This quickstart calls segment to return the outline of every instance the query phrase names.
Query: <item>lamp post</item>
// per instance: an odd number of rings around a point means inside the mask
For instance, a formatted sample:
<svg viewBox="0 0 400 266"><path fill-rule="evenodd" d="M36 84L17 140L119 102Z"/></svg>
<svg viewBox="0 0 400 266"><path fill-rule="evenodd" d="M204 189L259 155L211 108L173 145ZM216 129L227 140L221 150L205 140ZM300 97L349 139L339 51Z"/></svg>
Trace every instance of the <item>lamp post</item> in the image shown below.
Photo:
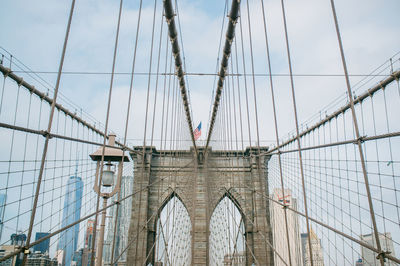
<svg viewBox="0 0 400 266"><path fill-rule="evenodd" d="M102 266L102 256L103 250L105 225L107 200L118 192L120 191L121 183L122 172L122 168L123 162L129 162L129 157L125 155L121 149L109 147L105 147L100 147L96 152L90 155L91 159L97 162L96 172L95 177L94 190L99 196L103 198L103 208L98 242L96 256L96 266ZM99 184L99 178L103 187L112 187L114 183L114 178L115 168L117 168L117 180L115 185L111 192L107 193L102 193ZM110 133L109 138L109 142L108 146L115 146L115 135ZM112 162L116 162L115 166ZM103 165L102 162L102 156L103 158ZM104 156L103 153L103 149L104 148ZM103 169L100 167L103 166Z"/></svg>

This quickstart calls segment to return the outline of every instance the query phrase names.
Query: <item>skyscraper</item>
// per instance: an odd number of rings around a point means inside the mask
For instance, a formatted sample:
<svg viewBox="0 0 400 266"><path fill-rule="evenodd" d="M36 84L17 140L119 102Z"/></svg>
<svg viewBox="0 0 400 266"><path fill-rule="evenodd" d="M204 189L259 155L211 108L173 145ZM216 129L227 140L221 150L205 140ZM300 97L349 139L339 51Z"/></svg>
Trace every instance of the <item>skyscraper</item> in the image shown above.
<svg viewBox="0 0 400 266"><path fill-rule="evenodd" d="M10 236L11 244L12 245L20 246L24 246L26 241L27 237L25 234L19 233L21 234L15 234L15 233Z"/></svg>
<svg viewBox="0 0 400 266"><path fill-rule="evenodd" d="M87 223L86 228L85 239L85 243L84 248L80 250L81 252L81 265L84 266L90 266L90 262L91 258L93 252L95 252L96 246L96 244L94 248L92 248L92 243L94 232L94 220L88 220ZM80 265L78 264L77 264L78 266Z"/></svg>
<svg viewBox="0 0 400 266"><path fill-rule="evenodd" d="M312 257L313 265L316 266L324 266L324 262L322 249L321 242L311 227L310 229L312 253ZM311 265L308 238L308 234L304 232L301 236L302 250L303 254L304 266L308 266Z"/></svg>
<svg viewBox="0 0 400 266"><path fill-rule="evenodd" d="M49 251L50 239L51 238L47 239L38 244L33 247L34 251L34 252L38 252L38 251L43 254L48 253ZM36 241L49 235L49 233L41 232L37 232L35 237L35 241Z"/></svg>
<svg viewBox="0 0 400 266"><path fill-rule="evenodd" d="M289 258L285 224L285 217L284 210L281 205L273 203L271 209L271 213L272 219L271 219L273 234L273 239L274 247L283 259L289 264ZM290 252L292 263L292 265L301 265L303 260L302 255L301 249L300 234L299 226L298 215L292 211L288 210L287 215L288 230L290 247ZM282 194L282 189L276 188L274 190L273 199L294 209L297 210L297 201L294 197L293 199L291 190L287 189L284 190L284 197ZM275 265L286 265L274 252L275 256Z"/></svg>
<svg viewBox="0 0 400 266"><path fill-rule="evenodd" d="M73 265L74 266L83 266L82 262L83 252L84 254L84 249L82 248L80 249L76 251L75 251L71 264L71 266Z"/></svg>
<svg viewBox="0 0 400 266"><path fill-rule="evenodd" d="M75 175L69 178L67 184L67 188L64 201L63 214L63 218L61 227L64 227L80 219L81 205L82 198L83 184L81 178ZM79 224L77 224L70 228L69 228L61 233L59 242L58 243L58 250L63 250L64 261L63 265L67 266L71 266L71 261L75 251L76 252L79 233Z"/></svg>
<svg viewBox="0 0 400 266"><path fill-rule="evenodd" d="M0 194L0 239L1 241L3 227L3 223L5 211L6 199L6 195L4 194Z"/></svg>
<svg viewBox="0 0 400 266"><path fill-rule="evenodd" d="M378 233L381 247L382 250L386 252L390 252L390 256L395 256L394 248L392 239L391 234L387 232L388 233ZM380 261L376 259L377 254L367 248L363 247L361 249L363 261L365 265L371 265L376 266L380 265ZM375 236L374 234L368 234L364 235L361 235L361 240L374 247L376 247L376 243ZM388 259L384 264L386 266L391 266L398 265Z"/></svg>
<svg viewBox="0 0 400 266"><path fill-rule="evenodd" d="M19 248L25 245L27 238L27 236L21 232L17 233L15 233L10 236L11 244L11 245L6 246L2 246L2 249L7 250L14 250L14 252L16 248ZM22 265L23 255L24 254L20 253L14 257L12 266L18 266Z"/></svg>
<svg viewBox="0 0 400 266"><path fill-rule="evenodd" d="M92 243L94 228L94 220L90 220L90 218L87 222L87 226L85 236L85 247L89 249L92 249Z"/></svg>
<svg viewBox="0 0 400 266"><path fill-rule="evenodd" d="M51 259L47 254L37 253L33 253L28 256L28 260L27 261L26 266L57 266L57 260L55 259Z"/></svg>
<svg viewBox="0 0 400 266"><path fill-rule="evenodd" d="M126 247L128 243L129 227L130 223L132 202L132 197L130 197L120 203L118 214L117 229L115 237L114 258L118 257L121 253ZM104 245L103 258L104 263L110 263L111 257L112 248L112 244L114 236L115 219L116 211L116 204L111 208L110 213L111 220L110 218L107 225L107 233ZM133 189L133 176L123 176L121 180L121 198L125 197L131 194ZM126 261L126 252L121 255L120 262ZM112 200L117 200L118 198L117 194L112 197Z"/></svg>

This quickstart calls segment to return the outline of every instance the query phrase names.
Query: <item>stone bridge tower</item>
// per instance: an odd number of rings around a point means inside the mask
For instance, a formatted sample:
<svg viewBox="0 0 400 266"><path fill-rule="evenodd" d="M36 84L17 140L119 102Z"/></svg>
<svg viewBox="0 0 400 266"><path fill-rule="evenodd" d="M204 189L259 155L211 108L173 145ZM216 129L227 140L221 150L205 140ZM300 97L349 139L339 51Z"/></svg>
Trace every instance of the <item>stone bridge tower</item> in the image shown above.
<svg viewBox="0 0 400 266"><path fill-rule="evenodd" d="M193 149L189 151L158 151L153 147L146 147L145 157L143 154L143 147L135 147L136 152L131 154L134 161L135 174L134 181L134 191L141 191L134 194L128 243L132 243L129 247L127 257L127 265L154 265L155 256L153 246L156 240L156 223L159 214L172 195L178 196L188 211L192 226L191 236L192 250L191 265L209 265L209 225L211 216L218 203L226 196L232 200L243 216L246 242L246 265L273 265L273 251L267 243L272 243L269 208L268 200L262 195L268 195L267 178L267 162L269 157L263 155L267 149L266 147L247 149L243 151L212 151L210 147L206 153L204 148L198 147L198 160L194 155ZM258 260L255 262L253 256Z"/></svg>

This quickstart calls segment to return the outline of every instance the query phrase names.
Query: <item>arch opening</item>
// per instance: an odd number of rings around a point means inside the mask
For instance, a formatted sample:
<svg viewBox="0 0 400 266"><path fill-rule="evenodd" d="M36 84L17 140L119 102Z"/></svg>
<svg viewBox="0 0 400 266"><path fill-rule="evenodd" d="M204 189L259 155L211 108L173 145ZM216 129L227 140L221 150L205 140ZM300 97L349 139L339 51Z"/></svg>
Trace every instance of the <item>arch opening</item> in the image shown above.
<svg viewBox="0 0 400 266"><path fill-rule="evenodd" d="M215 208L211 217L210 222L209 249L209 261L210 265L222 266L227 265L246 265L246 246L244 221L244 217L235 203L227 193L220 201Z"/></svg>
<svg viewBox="0 0 400 266"><path fill-rule="evenodd" d="M163 207L159 214L156 224L155 255L155 265L162 265L166 266L171 265L191 265L191 223L189 214L186 208L180 199L176 195L172 194L170 199Z"/></svg>

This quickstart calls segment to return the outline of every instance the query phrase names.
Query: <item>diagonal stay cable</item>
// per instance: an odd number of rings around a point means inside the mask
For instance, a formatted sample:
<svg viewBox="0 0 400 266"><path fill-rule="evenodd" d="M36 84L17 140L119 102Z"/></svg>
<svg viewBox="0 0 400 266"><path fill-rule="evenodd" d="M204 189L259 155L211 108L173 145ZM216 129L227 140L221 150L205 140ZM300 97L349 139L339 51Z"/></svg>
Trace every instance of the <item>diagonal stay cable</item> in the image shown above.
<svg viewBox="0 0 400 266"><path fill-rule="evenodd" d="M359 104L364 100L373 96L377 92L386 88L386 86L400 78L400 71L396 71L372 87L353 99L353 104ZM317 129L333 119L339 116L344 113L352 107L350 102L345 105L339 108L319 121L315 124L310 127L308 127L299 134L300 139L301 138ZM271 149L266 152L266 154L271 154L282 148L293 142L297 140L297 136L295 136L282 143L278 146Z"/></svg>
<svg viewBox="0 0 400 266"><path fill-rule="evenodd" d="M215 97L211 119L210 126L208 133L206 145L206 151L208 147L214 126L218 110L220 100L225 77L228 65L228 60L230 56L231 52L232 43L234 38L235 27L237 22L240 4L240 0L232 0L231 10L229 16L229 21L223 53L223 57L221 61L221 64Z"/></svg>
<svg viewBox="0 0 400 266"><path fill-rule="evenodd" d="M172 48L172 52L175 59L176 74L179 80L179 84L182 98L186 115L186 119L188 124L191 137L196 156L197 156L197 149L194 136L191 116L187 92L185 82L181 56L180 55L180 50L178 40L178 36L175 23L175 18L174 20L175 13L172 6L171 0L164 0L164 7L165 15L168 26L169 35L171 42Z"/></svg>
<svg viewBox="0 0 400 266"><path fill-rule="evenodd" d="M330 0L335 26L337 36L338 44L340 51L344 74L345 74L345 78L347 90L353 122L354 130L357 139L357 143L359 154L364 180L367 196L371 220L373 226L376 245L378 250L378 254L377 259L379 259L382 266L384 265L385 257L386 252L383 253L379 237L378 227L377 226L372 198L369 183L369 179L366 167L365 161L365 157L362 146L359 129L357 117L354 105L354 103L347 67L342 40L339 28L338 20L335 7L334 1Z"/></svg>
<svg viewBox="0 0 400 266"><path fill-rule="evenodd" d="M30 244L36 212L36 209L38 201L44 169L48 147L50 138L47 134L45 141L43 149L38 179L36 187L35 196L33 204L32 209L29 226L27 240L24 249L24 253L22 265L26 265L28 252L25 251L30 250L25 247ZM59 67L53 99L50 112L48 125L47 132L51 132L53 119L57 98L61 76L67 45L69 37L70 30L75 4L75 0L72 0L69 15L63 46Z"/></svg>
<svg viewBox="0 0 400 266"><path fill-rule="evenodd" d="M27 89L30 93L35 95L44 101L51 105L52 105L54 100L44 93L35 88L35 86L31 84L26 81L21 77L15 74L18 71L13 71L9 68L5 67L4 65L0 64L0 72L6 77L8 77L15 81L17 84L22 86ZM89 129L99 135L104 136L105 133L98 128L86 121L80 116L65 107L59 103L55 101L55 107L57 110L62 111L65 115L70 117L72 120L76 121ZM116 144L127 150L131 152L134 150L124 145L121 143L116 141ZM42 131L45 132L51 134L50 132ZM119 148L118 146L113 148Z"/></svg>

